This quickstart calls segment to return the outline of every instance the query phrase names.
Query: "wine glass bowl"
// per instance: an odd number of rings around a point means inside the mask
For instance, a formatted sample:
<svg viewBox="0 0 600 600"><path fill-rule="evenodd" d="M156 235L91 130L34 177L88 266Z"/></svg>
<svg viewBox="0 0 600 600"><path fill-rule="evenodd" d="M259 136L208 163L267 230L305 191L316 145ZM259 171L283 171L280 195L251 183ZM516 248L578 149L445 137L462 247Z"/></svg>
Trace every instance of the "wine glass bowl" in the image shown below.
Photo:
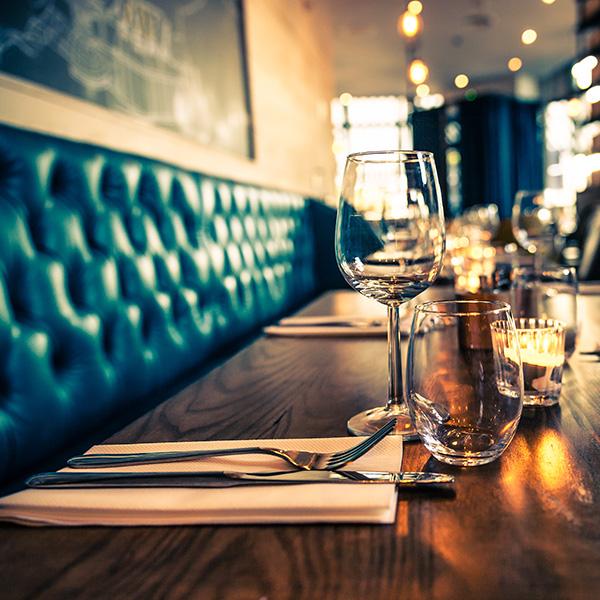
<svg viewBox="0 0 600 600"><path fill-rule="evenodd" d="M511 221L513 233L519 245L529 253L542 258L547 257L554 252L554 242L557 231L556 215L546 203L544 191L531 191L521 190L516 195L512 213Z"/></svg>
<svg viewBox="0 0 600 600"><path fill-rule="evenodd" d="M498 208L496 204L487 204L485 205L475 205L468 208L463 214L463 229L466 228L467 232L472 232L472 235L467 235L474 241L484 243L490 243L499 230L500 222Z"/></svg>
<svg viewBox="0 0 600 600"><path fill-rule="evenodd" d="M344 277L355 290L388 306L388 360L389 372L387 405L357 414L348 423L349 431L361 435L369 435L393 416L397 419L396 433L415 437L416 435L403 399L399 323L399 307L429 287L436 278L442 266L445 235L442 201L433 156L429 152L395 150L352 154L347 157L337 217L335 246L338 265Z"/></svg>

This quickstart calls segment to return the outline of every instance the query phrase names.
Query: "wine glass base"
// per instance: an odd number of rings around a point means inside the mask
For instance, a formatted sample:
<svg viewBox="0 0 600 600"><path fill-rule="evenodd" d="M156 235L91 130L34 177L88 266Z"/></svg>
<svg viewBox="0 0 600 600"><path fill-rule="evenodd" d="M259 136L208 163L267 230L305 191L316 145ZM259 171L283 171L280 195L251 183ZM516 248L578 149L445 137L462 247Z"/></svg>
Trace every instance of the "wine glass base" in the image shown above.
<svg viewBox="0 0 600 600"><path fill-rule="evenodd" d="M396 417L396 426L390 435L402 435L405 441L419 440L419 436L412 423L407 408L403 405L393 405L369 409L357 414L348 420L347 425L349 432L355 435L362 436L368 436L374 433L389 421L392 417Z"/></svg>

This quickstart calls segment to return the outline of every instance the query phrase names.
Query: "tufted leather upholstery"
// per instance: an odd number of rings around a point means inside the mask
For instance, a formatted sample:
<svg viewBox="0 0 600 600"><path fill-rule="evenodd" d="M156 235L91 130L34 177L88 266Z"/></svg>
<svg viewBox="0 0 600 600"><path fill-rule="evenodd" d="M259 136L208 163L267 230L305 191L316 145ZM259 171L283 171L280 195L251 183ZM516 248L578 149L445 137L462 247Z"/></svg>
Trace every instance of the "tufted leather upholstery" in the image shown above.
<svg viewBox="0 0 600 600"><path fill-rule="evenodd" d="M311 216L307 201L301 196L253 187L191 173L159 163L98 148L0 126L0 481L21 469L143 399L263 324L313 296L317 288Z"/></svg>

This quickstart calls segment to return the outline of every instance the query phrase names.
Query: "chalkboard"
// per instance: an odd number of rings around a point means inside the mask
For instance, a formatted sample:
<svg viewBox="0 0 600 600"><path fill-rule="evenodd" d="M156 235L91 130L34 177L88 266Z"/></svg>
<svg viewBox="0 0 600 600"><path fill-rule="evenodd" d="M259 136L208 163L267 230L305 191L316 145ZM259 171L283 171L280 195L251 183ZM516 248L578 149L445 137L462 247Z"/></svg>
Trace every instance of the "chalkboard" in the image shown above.
<svg viewBox="0 0 600 600"><path fill-rule="evenodd" d="M10 0L0 4L0 70L111 109L140 117L151 123L177 131L204 144L251 157L252 153L251 128L244 44L242 0L52 0Z"/></svg>

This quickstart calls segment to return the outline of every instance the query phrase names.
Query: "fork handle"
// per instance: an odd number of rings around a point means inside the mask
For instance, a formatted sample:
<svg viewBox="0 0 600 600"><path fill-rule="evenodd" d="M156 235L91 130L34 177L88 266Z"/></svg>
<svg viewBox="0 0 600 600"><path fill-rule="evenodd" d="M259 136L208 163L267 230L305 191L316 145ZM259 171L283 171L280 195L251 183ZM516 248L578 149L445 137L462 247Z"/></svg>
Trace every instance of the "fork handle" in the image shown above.
<svg viewBox="0 0 600 600"><path fill-rule="evenodd" d="M243 447L238 448L207 450L183 451L157 452L116 454L94 454L78 456L71 458L66 462L70 468L88 468L125 465L135 465L165 462L183 461L197 458L246 454L268 454L284 458L282 451L273 448L261 447Z"/></svg>

